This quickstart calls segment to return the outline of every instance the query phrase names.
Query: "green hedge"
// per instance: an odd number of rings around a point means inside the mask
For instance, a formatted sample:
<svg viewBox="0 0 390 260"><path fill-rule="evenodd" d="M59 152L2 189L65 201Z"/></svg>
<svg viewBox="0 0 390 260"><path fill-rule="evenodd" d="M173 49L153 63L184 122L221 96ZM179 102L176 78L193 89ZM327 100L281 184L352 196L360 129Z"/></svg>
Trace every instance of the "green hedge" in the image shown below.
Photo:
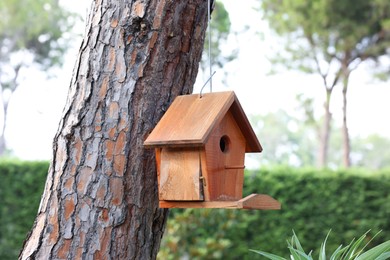
<svg viewBox="0 0 390 260"><path fill-rule="evenodd" d="M49 164L48 162L27 162L0 160L0 259L17 259L20 250L27 233L31 228L39 206L41 195L43 191Z"/></svg>
<svg viewBox="0 0 390 260"><path fill-rule="evenodd" d="M246 195L253 193L265 193L277 198L282 204L282 210L278 211L215 210L203 209L172 210L159 254L160 259L177 259L183 256L187 256L191 259L213 259L217 258L234 259L262 259L259 255L249 252L250 248L282 255L288 256L286 240L290 238L294 230L307 251L319 248L328 231L332 230L327 246L331 251L341 244L345 245L355 237L359 237L370 229L372 235L381 230L380 235L369 245L373 246L390 239L390 171L370 173L359 170L340 171L336 172L287 168L277 169L246 172L244 191Z"/></svg>
<svg viewBox="0 0 390 260"><path fill-rule="evenodd" d="M248 249L257 249L287 256L286 240L290 238L294 230L307 251L318 248L329 230L333 229L327 244L331 251L336 245L348 243L354 237L358 237L371 228L373 234L382 229L381 234L372 242L371 247L390 239L390 171L374 172L360 170L338 171L322 171L307 169L279 168L246 172L244 192L246 196L251 193L265 193L277 198L282 204L282 210L278 211L218 210L202 209L171 210L166 230L159 255L159 259L177 259L183 255L193 259L214 259L218 258L235 259L261 259L258 255L251 253ZM49 164L45 162L28 162L0 161L0 259L16 259L24 239L34 220L43 190Z"/></svg>

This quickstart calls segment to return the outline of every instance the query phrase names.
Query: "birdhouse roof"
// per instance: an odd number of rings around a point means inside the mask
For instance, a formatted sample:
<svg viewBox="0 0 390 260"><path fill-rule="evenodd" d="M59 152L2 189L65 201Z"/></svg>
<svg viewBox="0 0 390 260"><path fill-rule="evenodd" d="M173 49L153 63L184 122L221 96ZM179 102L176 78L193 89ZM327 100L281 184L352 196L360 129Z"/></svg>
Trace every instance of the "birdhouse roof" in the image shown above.
<svg viewBox="0 0 390 260"><path fill-rule="evenodd" d="M144 143L145 147L178 147L201 146L205 145L212 130L222 119L226 114L230 110L239 128L246 139L246 152L261 152L262 148L242 108L234 92L230 91L228 92L217 92L204 94L201 96L197 94L178 96L171 105Z"/></svg>

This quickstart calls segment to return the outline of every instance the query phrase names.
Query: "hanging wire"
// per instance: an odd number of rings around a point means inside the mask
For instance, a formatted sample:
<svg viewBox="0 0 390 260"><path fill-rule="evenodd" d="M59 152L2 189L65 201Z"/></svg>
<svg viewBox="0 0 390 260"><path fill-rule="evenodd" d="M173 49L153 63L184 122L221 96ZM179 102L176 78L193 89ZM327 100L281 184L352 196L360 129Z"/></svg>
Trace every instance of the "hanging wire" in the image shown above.
<svg viewBox="0 0 390 260"><path fill-rule="evenodd" d="M210 76L203 86L200 91L200 97L202 97L202 92L204 88L207 84L209 81L210 83L210 92L212 92L211 89L211 82L212 78L216 72L215 70Z"/></svg>
<svg viewBox="0 0 390 260"><path fill-rule="evenodd" d="M212 70L211 53L211 5L210 1L212 0L208 0L208 28L209 26L208 35L208 40L209 58L209 64L210 88L210 92L212 92Z"/></svg>
<svg viewBox="0 0 390 260"><path fill-rule="evenodd" d="M211 93L212 91L212 78L216 71L212 72L211 49L211 25L210 27L211 19L211 0L208 0L208 48L209 66L209 77L208 79L203 86L200 91L200 97L202 97L202 92L204 88L207 84L209 81L210 91Z"/></svg>

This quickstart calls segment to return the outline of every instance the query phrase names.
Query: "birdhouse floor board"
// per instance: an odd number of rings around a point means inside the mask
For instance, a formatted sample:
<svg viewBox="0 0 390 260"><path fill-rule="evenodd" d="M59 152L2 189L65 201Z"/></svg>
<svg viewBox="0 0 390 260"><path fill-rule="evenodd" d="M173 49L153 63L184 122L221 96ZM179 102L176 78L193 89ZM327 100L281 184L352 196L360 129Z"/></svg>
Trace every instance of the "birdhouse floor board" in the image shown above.
<svg viewBox="0 0 390 260"><path fill-rule="evenodd" d="M269 210L281 210L281 204L276 200L269 195L259 194L252 194L242 199L237 201L209 201L205 202L183 201L160 201L159 204L160 208L215 208L238 209L246 209Z"/></svg>

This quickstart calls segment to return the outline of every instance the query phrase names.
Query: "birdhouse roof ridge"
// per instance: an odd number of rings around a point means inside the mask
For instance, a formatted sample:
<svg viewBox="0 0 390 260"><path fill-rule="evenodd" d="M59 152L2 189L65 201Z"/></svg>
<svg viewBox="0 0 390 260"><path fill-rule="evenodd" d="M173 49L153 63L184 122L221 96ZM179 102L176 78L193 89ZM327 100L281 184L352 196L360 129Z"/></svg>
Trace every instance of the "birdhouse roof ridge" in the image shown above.
<svg viewBox="0 0 390 260"><path fill-rule="evenodd" d="M206 93L201 96L198 94L185 95L176 97L154 129L145 141L143 146L150 147L176 147L203 146L207 142L209 135L217 123L219 123L229 110L230 110L242 133L247 140L246 152L260 152L262 148L233 90L224 92L220 92Z"/></svg>

